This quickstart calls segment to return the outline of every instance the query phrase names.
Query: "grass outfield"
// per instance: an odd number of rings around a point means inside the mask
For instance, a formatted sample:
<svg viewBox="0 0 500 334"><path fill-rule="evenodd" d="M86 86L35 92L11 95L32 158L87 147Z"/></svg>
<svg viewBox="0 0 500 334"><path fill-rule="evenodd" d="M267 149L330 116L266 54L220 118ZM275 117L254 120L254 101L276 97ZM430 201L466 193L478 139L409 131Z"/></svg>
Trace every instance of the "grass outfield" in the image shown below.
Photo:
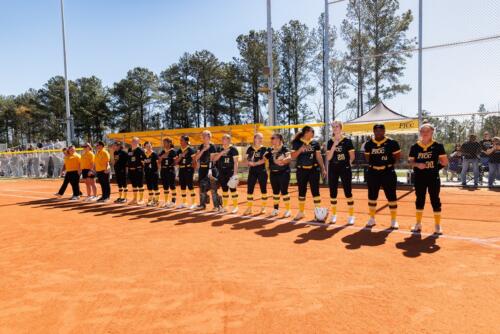
<svg viewBox="0 0 500 334"><path fill-rule="evenodd" d="M499 333L498 304L500 297L500 196L496 191L442 188L444 236L432 237L432 213L428 205L424 215L424 233L418 235L407 232L414 219L414 194L407 190L398 191L400 231L389 231L389 212L384 201L380 202L377 226L371 230L362 228L367 207L365 189L354 189L357 221L355 227L345 226L347 208L343 199L339 198L339 223L330 227L305 221L295 224L286 219L272 219L264 215L247 217L119 205L76 202L51 198L61 181L12 180L0 183L0 237L2 241L0 256L0 333ZM240 212L245 208L244 188L240 192ZM292 208L296 210L296 189L292 188ZM312 219L312 204L307 202L307 217ZM322 202L328 203L327 189L322 189Z"/></svg>

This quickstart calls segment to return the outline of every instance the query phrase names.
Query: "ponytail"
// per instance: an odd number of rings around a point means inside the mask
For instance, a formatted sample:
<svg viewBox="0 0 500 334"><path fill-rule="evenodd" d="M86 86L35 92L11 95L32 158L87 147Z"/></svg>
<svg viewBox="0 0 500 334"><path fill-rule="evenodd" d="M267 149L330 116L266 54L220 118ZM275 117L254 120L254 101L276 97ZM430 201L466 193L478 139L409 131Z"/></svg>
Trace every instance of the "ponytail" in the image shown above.
<svg viewBox="0 0 500 334"><path fill-rule="evenodd" d="M293 140L293 141L297 141L301 140L304 136L306 132L313 131L314 133L314 129L310 126L305 125L297 134L296 134Z"/></svg>

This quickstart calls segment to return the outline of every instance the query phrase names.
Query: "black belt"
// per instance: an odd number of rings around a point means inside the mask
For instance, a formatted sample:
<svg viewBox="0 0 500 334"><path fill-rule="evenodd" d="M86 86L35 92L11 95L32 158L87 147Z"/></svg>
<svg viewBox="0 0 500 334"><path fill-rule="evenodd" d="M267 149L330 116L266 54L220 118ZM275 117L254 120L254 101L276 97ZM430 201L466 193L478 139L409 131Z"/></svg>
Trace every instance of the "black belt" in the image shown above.
<svg viewBox="0 0 500 334"><path fill-rule="evenodd" d="M200 167L203 168L207 168L210 166L207 164L201 164Z"/></svg>
<svg viewBox="0 0 500 334"><path fill-rule="evenodd" d="M304 166L300 165L302 166L297 166L298 169L305 169L309 170L310 169L314 169L312 168L319 166L316 164L308 166Z"/></svg>
<svg viewBox="0 0 500 334"><path fill-rule="evenodd" d="M142 170L142 167L129 167L129 170L137 170L135 169L139 170Z"/></svg>
<svg viewBox="0 0 500 334"><path fill-rule="evenodd" d="M382 166L376 166L370 165L369 168L373 170L377 171L392 170L393 165L391 164L392 165Z"/></svg>
<svg viewBox="0 0 500 334"><path fill-rule="evenodd" d="M188 165L184 166L179 166L179 168L190 168L193 166L191 165Z"/></svg>

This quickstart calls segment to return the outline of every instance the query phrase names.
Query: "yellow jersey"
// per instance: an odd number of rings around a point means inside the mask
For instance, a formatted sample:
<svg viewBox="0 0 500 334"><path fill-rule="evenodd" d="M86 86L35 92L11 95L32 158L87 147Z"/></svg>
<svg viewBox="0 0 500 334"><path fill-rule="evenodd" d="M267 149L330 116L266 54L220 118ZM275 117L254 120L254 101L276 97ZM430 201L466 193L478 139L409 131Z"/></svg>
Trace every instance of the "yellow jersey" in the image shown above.
<svg viewBox="0 0 500 334"><path fill-rule="evenodd" d="M101 172L107 170L109 165L110 159L110 155L108 151L104 149L101 150L96 153L94 161L95 165L95 171L97 172Z"/></svg>
<svg viewBox="0 0 500 334"><path fill-rule="evenodd" d="M78 171L80 168L80 164L81 158L79 154L77 153L75 153L71 155L67 155L64 159L65 168L67 172Z"/></svg>
<svg viewBox="0 0 500 334"><path fill-rule="evenodd" d="M83 153L81 156L80 166L82 170L85 169L92 169L93 167L95 156L93 152L91 151L90 151Z"/></svg>

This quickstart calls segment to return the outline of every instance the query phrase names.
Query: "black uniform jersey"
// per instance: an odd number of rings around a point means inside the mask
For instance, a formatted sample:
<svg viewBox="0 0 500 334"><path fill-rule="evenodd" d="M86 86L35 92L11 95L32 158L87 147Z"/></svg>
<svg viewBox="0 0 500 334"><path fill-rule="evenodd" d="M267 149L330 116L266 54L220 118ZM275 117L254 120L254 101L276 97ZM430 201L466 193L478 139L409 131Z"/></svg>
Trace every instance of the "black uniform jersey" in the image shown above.
<svg viewBox="0 0 500 334"><path fill-rule="evenodd" d="M195 154L195 150L190 146L185 147L187 148L179 148L177 152L177 154L180 158L178 163L180 168L185 168L192 167L193 163L193 155Z"/></svg>
<svg viewBox="0 0 500 334"><path fill-rule="evenodd" d="M425 145L419 141L413 145L412 145L410 149L409 158L414 160L414 162L419 163L426 163L426 170L421 170L417 168L413 168L416 173L424 172L425 171L439 173L439 156L447 156L443 145L434 141L427 145Z"/></svg>
<svg viewBox="0 0 500 334"><path fill-rule="evenodd" d="M352 141L348 138L342 137L336 147L332 159L328 162L332 165L350 164L350 159L349 152L354 151L354 147ZM330 150L333 146L334 140L330 139L327 144L327 150Z"/></svg>
<svg viewBox="0 0 500 334"><path fill-rule="evenodd" d="M207 150L201 154L200 159L199 157L200 168L209 168L210 163L210 159L211 155L212 154L217 152L216 148L214 144L210 143L209 146L208 150ZM203 150L204 146L204 144L201 144L199 147L199 151Z"/></svg>
<svg viewBox="0 0 500 334"><path fill-rule="evenodd" d="M113 151L114 169L116 171L124 171L127 166L128 158L128 153L123 150Z"/></svg>
<svg viewBox="0 0 500 334"><path fill-rule="evenodd" d="M131 149L133 148L129 148L128 153L128 159L127 166L128 168L137 169L142 169L143 167L143 162L145 158L145 154L143 149L139 147L138 147L133 150Z"/></svg>
<svg viewBox="0 0 500 334"><path fill-rule="evenodd" d="M290 152L288 148L284 145L277 149L271 148L270 147L266 153L265 158L268 159L271 172L290 171L290 167L289 164L282 166L276 164L277 159L278 160L282 160L289 156Z"/></svg>
<svg viewBox="0 0 500 334"><path fill-rule="evenodd" d="M238 157L239 153L235 146L230 146L228 150L228 152L221 156L219 160L218 161L218 167L222 170L234 170L234 157ZM217 152L221 152L224 151L224 147L220 147Z"/></svg>
<svg viewBox="0 0 500 334"><path fill-rule="evenodd" d="M390 138L386 137L380 141L373 139L365 143L365 154L370 168L377 169L383 169L393 167L395 161L394 154L395 154L401 151L398 142Z"/></svg>
<svg viewBox="0 0 500 334"><path fill-rule="evenodd" d="M161 163L161 169L164 170L170 170L174 169L175 165L175 158L177 155L177 151L173 148L172 148L167 151L163 150L160 152L159 157L162 158Z"/></svg>
<svg viewBox="0 0 500 334"><path fill-rule="evenodd" d="M314 140L308 142L302 139L298 140L294 140L292 143L292 147L293 151L298 151L302 146L306 146L306 151L299 154L296 159L297 163L297 167L301 168L304 167L309 167L318 166L318 163L316 159L316 152L320 151L320 146L318 142Z"/></svg>
<svg viewBox="0 0 500 334"><path fill-rule="evenodd" d="M257 162L263 159L268 149L267 147L261 146L260 148L256 148L252 146L251 146L246 150L247 161L256 162ZM265 164L264 164L256 166L250 167L250 172L261 172L265 170Z"/></svg>
<svg viewBox="0 0 500 334"><path fill-rule="evenodd" d="M152 151L151 153L145 152L144 167L146 173L156 173L158 170L158 156L156 152Z"/></svg>

